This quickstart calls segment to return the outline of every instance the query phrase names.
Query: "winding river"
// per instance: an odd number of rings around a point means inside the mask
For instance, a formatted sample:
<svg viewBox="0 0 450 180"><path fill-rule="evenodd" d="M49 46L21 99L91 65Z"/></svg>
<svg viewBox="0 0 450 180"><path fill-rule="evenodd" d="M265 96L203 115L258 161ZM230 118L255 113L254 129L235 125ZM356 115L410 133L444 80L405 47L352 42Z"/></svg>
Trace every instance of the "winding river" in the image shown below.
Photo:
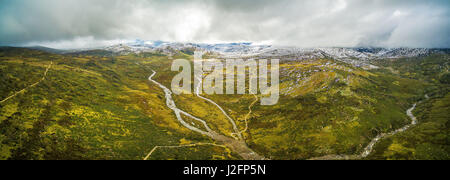
<svg viewBox="0 0 450 180"><path fill-rule="evenodd" d="M172 97L172 91L152 78L156 75L156 72L152 70L153 74L149 77L149 81L150 81L159 86L164 91L165 95L166 103L167 107L171 109L175 114L179 122L185 127L193 131L209 137L224 145L241 156L244 160L261 160L266 159L259 155L249 148L244 140L240 138L238 139L234 139L220 134L216 132L209 127L205 121L190 114L178 108L177 107ZM196 127L192 126L183 119L182 115L183 115L199 122L204 126L205 130L200 129ZM201 98L215 105L234 123L234 122L225 112L220 106L213 101L209 99L200 96L197 90L197 95Z"/></svg>
<svg viewBox="0 0 450 180"><path fill-rule="evenodd" d="M178 108L177 107L172 97L172 91L152 78L156 75L156 72L152 70L153 74L149 77L149 81L150 81L157 85L163 90L165 94L166 104L168 108L172 110L175 114L179 122L185 127L193 131L209 137L223 144L232 150L237 153L243 158L247 160L261 160L266 158L259 155L249 148L243 139L241 135L237 129L236 125L234 121L218 104L211 100L204 97L200 96L199 87L197 87L196 95L200 98L209 102L213 104L219 108L222 112L230 121L233 125L233 128L239 137L240 138L235 139L222 135L212 130L207 124L207 122L188 113ZM405 131L409 129L413 126L417 124L417 119L412 112L416 109L417 103L410 108L406 111L406 115L412 120L410 124L389 133L383 133L374 138L366 147L362 153L358 155L329 155L321 157L311 158L311 160L341 160L362 159L368 157L373 151L375 145L381 140L387 137L389 137ZM203 125L205 130L200 129L189 124L183 119L182 115L192 119L199 122ZM202 79L201 77L197 77L198 79ZM428 99L428 95L424 96Z"/></svg>
<svg viewBox="0 0 450 180"><path fill-rule="evenodd" d="M411 107L411 108L406 111L406 115L411 119L411 123L401 128L396 130L389 133L383 133L374 138L371 142L367 145L362 153L358 155L329 155L321 157L312 158L309 160L351 160L362 159L367 157L372 153L375 146L379 141L385 138L390 137L399 133L404 132L409 129L413 126L417 124L417 119L412 113L415 109L417 105L417 103ZM426 95L427 100L429 97Z"/></svg>

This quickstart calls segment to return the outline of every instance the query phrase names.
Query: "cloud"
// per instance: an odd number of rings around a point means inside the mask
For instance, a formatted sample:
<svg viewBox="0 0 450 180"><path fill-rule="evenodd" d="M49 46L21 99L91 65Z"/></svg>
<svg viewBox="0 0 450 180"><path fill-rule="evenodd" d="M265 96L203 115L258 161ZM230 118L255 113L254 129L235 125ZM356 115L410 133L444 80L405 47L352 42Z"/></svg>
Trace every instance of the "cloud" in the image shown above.
<svg viewBox="0 0 450 180"><path fill-rule="evenodd" d="M119 42L124 39L137 39L185 42L207 42L205 43L248 41L259 43L271 43L275 45L281 45L305 47L344 47L367 46L394 47L439 47L450 48L450 2L446 0L307 0L300 1L296 0L166 0L36 0L0 0L0 45L22 45L39 44L62 48L94 47Z"/></svg>

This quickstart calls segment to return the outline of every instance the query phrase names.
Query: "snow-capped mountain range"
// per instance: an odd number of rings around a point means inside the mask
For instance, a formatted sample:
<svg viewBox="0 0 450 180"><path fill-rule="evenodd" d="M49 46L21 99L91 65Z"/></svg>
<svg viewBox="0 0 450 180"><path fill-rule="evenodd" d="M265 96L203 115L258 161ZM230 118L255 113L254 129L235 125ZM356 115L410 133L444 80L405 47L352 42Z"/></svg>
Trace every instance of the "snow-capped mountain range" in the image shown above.
<svg viewBox="0 0 450 180"><path fill-rule="evenodd" d="M214 44L181 43L158 41L149 41L137 40L132 42L105 47L104 50L111 51L117 53L127 53L160 52L170 54L174 52L174 50L184 50L188 49L193 50L200 50L215 53L223 57L228 58L262 57L284 57L293 60L299 60L315 58L322 58L329 57L340 60L357 60L361 61L385 58L394 58L409 57L424 56L438 50L419 48L306 48L284 47L278 47L270 45L255 45L251 43L236 43Z"/></svg>
<svg viewBox="0 0 450 180"><path fill-rule="evenodd" d="M231 56L234 55L239 55L247 57L260 54L273 46L267 45L254 45L251 43L238 43L216 44L206 44L184 43L169 42L157 41L148 41L136 40L136 41L123 44L114 45L104 48L104 50L111 51L117 53L134 53L153 52L157 51L165 53L173 53L174 50L181 50L192 49L204 51L217 53L221 55Z"/></svg>

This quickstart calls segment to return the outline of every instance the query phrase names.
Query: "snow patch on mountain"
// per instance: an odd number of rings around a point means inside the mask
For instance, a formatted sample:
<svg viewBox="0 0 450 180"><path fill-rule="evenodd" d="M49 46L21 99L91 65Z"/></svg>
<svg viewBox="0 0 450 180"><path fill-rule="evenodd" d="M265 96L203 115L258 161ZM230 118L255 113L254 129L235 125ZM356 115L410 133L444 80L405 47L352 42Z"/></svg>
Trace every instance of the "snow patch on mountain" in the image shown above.
<svg viewBox="0 0 450 180"><path fill-rule="evenodd" d="M157 41L152 41L136 40L133 41L104 48L105 50L123 54L137 53L154 52L162 53L172 55L178 51L188 50L199 50L217 54L223 58L278 58L287 61L291 60L292 61L329 58L348 63L353 65L370 69L377 68L376 66L371 65L369 61L374 60L396 58L426 56L438 50L436 50L421 48L307 48L285 47L278 47L270 45L256 45L247 42L243 43L204 44L200 43L184 43Z"/></svg>

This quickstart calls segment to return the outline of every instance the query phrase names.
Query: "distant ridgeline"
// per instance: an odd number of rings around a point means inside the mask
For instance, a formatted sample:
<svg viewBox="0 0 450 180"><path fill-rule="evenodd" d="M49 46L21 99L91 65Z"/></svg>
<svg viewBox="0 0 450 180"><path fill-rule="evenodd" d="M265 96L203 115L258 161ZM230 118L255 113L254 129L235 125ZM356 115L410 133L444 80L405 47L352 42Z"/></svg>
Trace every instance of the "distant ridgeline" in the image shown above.
<svg viewBox="0 0 450 180"><path fill-rule="evenodd" d="M373 139L384 133L389 133L412 123L406 112L415 103L420 102L412 113L417 117L417 124L406 131L379 141L367 159L450 159L449 134L449 70L450 54L448 49L378 48L288 48L242 43L211 45L204 44L138 41L104 48L62 51L42 47L24 48L0 47L0 131L0 159L144 159L154 147L180 147L156 150L148 159L243 159L242 154L237 153L208 137L194 133L181 124L172 110L168 108L164 90L148 80L153 70L158 72L153 79L167 87L175 86L188 87L192 93L172 94L173 100L178 108L200 119L207 120L210 129L224 137L234 139L234 130L241 132L244 145L258 154L269 159L307 159L324 156L361 154ZM196 76L195 71L189 71L191 82L175 80L181 70L180 66L171 67L177 59L186 59L189 67L195 66L194 55L196 50L203 50L205 59L218 59L225 68L227 59L243 59L243 63L256 64L257 68L245 67L245 88L240 88L236 83L232 94L205 93L203 100L194 93L201 81L213 88L217 77L238 76L236 68L231 74L224 70L222 76L214 76L213 62L203 62L203 74ZM255 91L251 88L265 84L271 87L275 71L279 72L277 103L270 106L261 106L262 98L266 97L259 87ZM195 119L183 117L189 125L205 131L201 123ZM258 77L265 67L267 71L264 83L256 83L251 77ZM279 59L278 68L274 69L268 63L272 59ZM212 144L217 146L189 146L194 144ZM226 93L228 88L225 81L221 90ZM259 66L263 59L268 59L266 66ZM257 76L251 76L254 69L258 69ZM206 99L216 102L218 106L210 104Z"/></svg>

